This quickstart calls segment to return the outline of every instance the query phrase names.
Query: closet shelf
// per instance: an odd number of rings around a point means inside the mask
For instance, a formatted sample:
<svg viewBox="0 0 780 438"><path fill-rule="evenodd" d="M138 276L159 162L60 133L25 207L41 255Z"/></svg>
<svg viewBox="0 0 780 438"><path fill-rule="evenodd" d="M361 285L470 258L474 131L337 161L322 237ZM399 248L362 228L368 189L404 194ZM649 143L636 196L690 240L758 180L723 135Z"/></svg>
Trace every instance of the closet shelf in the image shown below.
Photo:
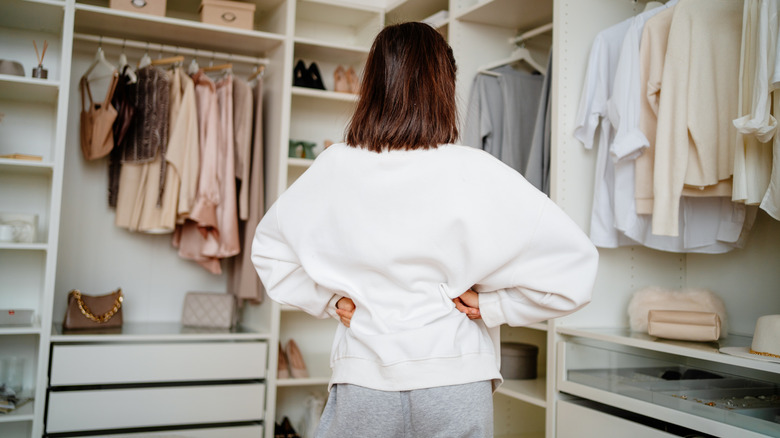
<svg viewBox="0 0 780 438"><path fill-rule="evenodd" d="M488 0L477 4L455 14L455 19L460 21L491 25L518 30L533 28L551 22L553 17L553 2L549 0Z"/></svg>
<svg viewBox="0 0 780 438"><path fill-rule="evenodd" d="M64 13L64 1L42 0L4 0L0 2L0 27L44 32L58 35L62 32Z"/></svg>
<svg viewBox="0 0 780 438"><path fill-rule="evenodd" d="M386 15L386 22L390 24L408 21L420 21L442 10L449 10L448 1L444 0L398 0L390 2Z"/></svg>
<svg viewBox="0 0 780 438"><path fill-rule="evenodd" d="M293 87L292 89L292 96L298 96L315 98L329 100L351 102L356 102L359 96L355 94L321 90L302 87Z"/></svg>
<svg viewBox="0 0 780 438"><path fill-rule="evenodd" d="M33 400L10 412L9 413L0 415L0 424L5 423L32 421L34 418L33 412L34 400Z"/></svg>
<svg viewBox="0 0 780 438"><path fill-rule="evenodd" d="M0 327L0 336L9 335L37 335L42 333L42 328L38 325L33 325L31 326L10 326Z"/></svg>
<svg viewBox="0 0 780 438"><path fill-rule="evenodd" d="M5 173L41 174L51 174L53 170L53 163L27 160L15 159L0 158L0 172Z"/></svg>
<svg viewBox="0 0 780 438"><path fill-rule="evenodd" d="M780 368L779 364L771 362L744 358L719 352L717 344L709 343L691 342L664 340L650 336L644 333L633 332L625 328L579 328L557 327L557 333L564 335L596 340L652 351L660 352L737 366L744 368L777 373ZM745 336L729 334L727 338L718 340L719 347L750 347L752 336Z"/></svg>
<svg viewBox="0 0 780 438"><path fill-rule="evenodd" d="M53 104L57 102L59 87L60 83L56 80L46 79L41 79L18 76L0 74L0 100L10 100L32 102L48 103ZM24 74L30 74L27 70Z"/></svg>
<svg viewBox="0 0 780 438"><path fill-rule="evenodd" d="M191 46L195 40L200 44L199 50L205 50L204 57L208 51L220 51L250 56L265 56L266 52L281 45L285 36L259 31L238 29L202 23L197 21L127 12L102 7L76 3L75 32L98 35L147 41L169 45Z"/></svg>
<svg viewBox="0 0 780 438"><path fill-rule="evenodd" d="M222 340L270 340L270 334L251 331L241 328L235 330L195 328L184 327L178 322L125 322L120 333L92 333L88 332L80 333L64 333L61 324L57 323L52 325L51 336L51 342L68 343L108 342L171 341L199 341Z"/></svg>
<svg viewBox="0 0 780 438"><path fill-rule="evenodd" d="M329 43L307 38L295 37L295 59L301 58L316 61L325 61L336 64L357 65L362 65L367 56L371 48Z"/></svg>
<svg viewBox="0 0 780 438"><path fill-rule="evenodd" d="M44 243L17 243L9 242L11 243L4 242L0 242L0 250L25 250L44 251L48 251L48 244Z"/></svg>
<svg viewBox="0 0 780 438"><path fill-rule="evenodd" d="M543 408L547 408L546 395L546 378L541 377L533 380L505 380L496 392L500 394L532 404Z"/></svg>

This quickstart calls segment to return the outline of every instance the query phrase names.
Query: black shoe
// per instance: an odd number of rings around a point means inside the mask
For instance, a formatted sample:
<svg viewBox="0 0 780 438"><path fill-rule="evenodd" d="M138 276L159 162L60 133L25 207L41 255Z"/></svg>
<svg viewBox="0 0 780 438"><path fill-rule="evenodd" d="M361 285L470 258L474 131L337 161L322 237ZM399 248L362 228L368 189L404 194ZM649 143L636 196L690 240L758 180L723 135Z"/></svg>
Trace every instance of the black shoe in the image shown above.
<svg viewBox="0 0 780 438"><path fill-rule="evenodd" d="M322 77L316 63L312 62L308 69L308 75L309 87L312 88L324 90L326 89L322 80Z"/></svg>
<svg viewBox="0 0 780 438"><path fill-rule="evenodd" d="M294 76L293 85L300 87L310 87L309 74L307 69L303 60L298 60L295 66L294 71Z"/></svg>
<svg viewBox="0 0 780 438"><path fill-rule="evenodd" d="M283 419L281 426L281 433L284 438L301 438L294 429L291 424L289 418L285 416Z"/></svg>

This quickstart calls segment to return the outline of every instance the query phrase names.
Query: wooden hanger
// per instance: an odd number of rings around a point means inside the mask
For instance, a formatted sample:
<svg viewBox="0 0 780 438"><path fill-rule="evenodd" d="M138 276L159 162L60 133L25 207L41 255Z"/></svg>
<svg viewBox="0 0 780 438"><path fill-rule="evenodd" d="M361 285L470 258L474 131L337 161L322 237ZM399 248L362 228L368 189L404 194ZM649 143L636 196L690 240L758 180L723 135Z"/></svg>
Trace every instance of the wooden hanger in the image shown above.
<svg viewBox="0 0 780 438"><path fill-rule="evenodd" d="M248 80L250 81L258 77L262 77L264 73L265 67L264 65L258 65L254 72L250 75Z"/></svg>
<svg viewBox="0 0 780 438"><path fill-rule="evenodd" d="M184 56L174 56L170 57L157 59L151 61L151 65L165 65L170 64L183 63L185 59Z"/></svg>
<svg viewBox="0 0 780 438"><path fill-rule="evenodd" d="M231 70L232 68L232 63L226 63L224 64L212 65L204 67L201 67L200 71L207 72L225 70Z"/></svg>

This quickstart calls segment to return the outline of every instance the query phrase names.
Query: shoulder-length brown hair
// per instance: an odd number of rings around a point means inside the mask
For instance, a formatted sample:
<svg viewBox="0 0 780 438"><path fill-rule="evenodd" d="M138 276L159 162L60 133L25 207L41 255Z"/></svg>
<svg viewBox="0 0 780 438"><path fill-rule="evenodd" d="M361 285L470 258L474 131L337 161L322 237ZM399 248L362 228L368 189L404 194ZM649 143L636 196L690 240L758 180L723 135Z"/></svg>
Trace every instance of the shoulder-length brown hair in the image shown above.
<svg viewBox="0 0 780 438"><path fill-rule="evenodd" d="M364 70L359 99L346 133L346 144L373 151L434 148L441 144L452 143L458 139L457 112L455 97L455 80L457 68L452 50L441 35L429 25L416 22L409 22L386 27L378 34L369 53Z"/></svg>

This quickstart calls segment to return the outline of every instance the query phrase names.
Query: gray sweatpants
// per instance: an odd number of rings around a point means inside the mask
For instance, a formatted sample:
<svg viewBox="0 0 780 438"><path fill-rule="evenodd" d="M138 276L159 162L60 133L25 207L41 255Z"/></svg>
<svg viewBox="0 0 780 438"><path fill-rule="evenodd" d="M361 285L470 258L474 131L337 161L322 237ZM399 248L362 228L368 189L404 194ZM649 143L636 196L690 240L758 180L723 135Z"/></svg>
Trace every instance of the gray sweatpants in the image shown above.
<svg viewBox="0 0 780 438"><path fill-rule="evenodd" d="M380 391L349 384L339 384L332 386L315 438L493 438L493 412L492 385L490 380L466 384L407 391Z"/></svg>

